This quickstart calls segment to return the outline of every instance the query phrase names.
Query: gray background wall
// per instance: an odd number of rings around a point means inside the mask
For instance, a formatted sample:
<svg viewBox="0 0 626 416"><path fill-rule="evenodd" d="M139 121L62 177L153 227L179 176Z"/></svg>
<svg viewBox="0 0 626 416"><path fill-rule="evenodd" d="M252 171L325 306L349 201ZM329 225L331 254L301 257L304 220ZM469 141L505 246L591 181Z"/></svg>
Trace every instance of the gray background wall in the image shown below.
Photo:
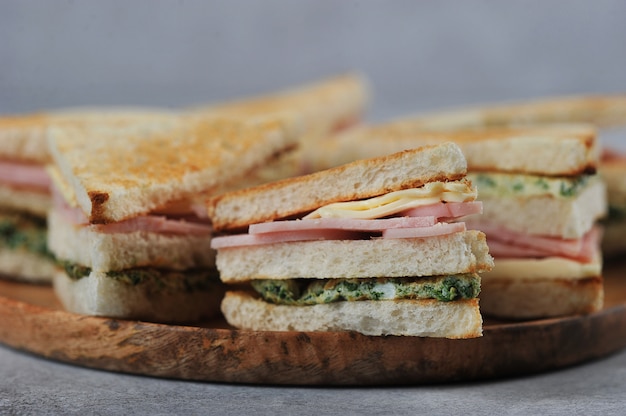
<svg viewBox="0 0 626 416"><path fill-rule="evenodd" d="M177 106L263 92L352 69L360 70L370 78L375 94L373 118L484 101L497 101L559 94L626 91L626 0L431 1L387 0L257 0L209 1L193 0L0 0L0 114L66 106L117 104Z"/></svg>

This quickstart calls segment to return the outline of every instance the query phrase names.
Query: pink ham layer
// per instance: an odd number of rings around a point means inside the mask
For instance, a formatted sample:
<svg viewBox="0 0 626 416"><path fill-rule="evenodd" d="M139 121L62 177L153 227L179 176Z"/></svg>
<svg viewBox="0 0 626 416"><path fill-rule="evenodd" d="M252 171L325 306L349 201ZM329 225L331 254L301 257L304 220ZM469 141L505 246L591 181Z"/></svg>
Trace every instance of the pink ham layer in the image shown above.
<svg viewBox="0 0 626 416"><path fill-rule="evenodd" d="M26 163L15 161L0 160L0 182L11 186L24 187L45 192L49 190L51 182L49 176L46 171L44 166L31 163Z"/></svg>
<svg viewBox="0 0 626 416"><path fill-rule="evenodd" d="M405 211L399 217L367 220L344 218L332 218L280 221L256 224L250 225L248 234L242 234L216 237L212 239L212 248L217 249L232 247L247 246L285 242L318 240L361 239L373 237L372 232L379 232L383 238L424 238L455 233L466 230L464 223L452 223L438 222L439 218L453 219L482 212L482 204L478 202L466 202L464 203L439 203Z"/></svg>
<svg viewBox="0 0 626 416"><path fill-rule="evenodd" d="M531 258L557 256L568 258L582 262L588 262L594 260L599 244L601 233L599 227L594 227L580 239L563 239L552 237L525 234L509 230L503 227L484 222L476 223L476 228L482 231L486 234L490 252L494 258Z"/></svg>
<svg viewBox="0 0 626 416"><path fill-rule="evenodd" d="M152 215L140 216L126 220L107 224L90 224L88 218L81 209L77 207L73 208L68 205L58 191L53 186L53 198L56 209L60 212L64 219L75 226L90 226L94 231L107 234L122 233L130 233L140 231L154 233L182 235L212 235L212 228L209 224L201 222L200 219L188 221L180 219L171 219L164 216Z"/></svg>

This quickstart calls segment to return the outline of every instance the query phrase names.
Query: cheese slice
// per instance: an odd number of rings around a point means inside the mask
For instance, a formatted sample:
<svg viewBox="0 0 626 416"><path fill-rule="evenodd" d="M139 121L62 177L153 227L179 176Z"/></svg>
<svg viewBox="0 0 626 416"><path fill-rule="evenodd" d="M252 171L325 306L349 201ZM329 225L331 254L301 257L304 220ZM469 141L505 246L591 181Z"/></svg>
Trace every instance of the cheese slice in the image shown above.
<svg viewBox="0 0 626 416"><path fill-rule="evenodd" d="M588 263L582 263L578 261L560 257L550 257L538 259L496 259L494 267L492 271L481 274L483 280L519 279L524 280L559 279L577 280L592 277L602 276L602 260L598 254L594 260Z"/></svg>
<svg viewBox="0 0 626 416"><path fill-rule="evenodd" d="M409 209L444 202L467 202L475 200L477 196L477 192L468 181L455 181L451 182L431 182L421 187L396 191L383 195L364 200L334 203L321 207L307 215L303 219L328 218L339 218L372 219L380 218L395 214Z"/></svg>

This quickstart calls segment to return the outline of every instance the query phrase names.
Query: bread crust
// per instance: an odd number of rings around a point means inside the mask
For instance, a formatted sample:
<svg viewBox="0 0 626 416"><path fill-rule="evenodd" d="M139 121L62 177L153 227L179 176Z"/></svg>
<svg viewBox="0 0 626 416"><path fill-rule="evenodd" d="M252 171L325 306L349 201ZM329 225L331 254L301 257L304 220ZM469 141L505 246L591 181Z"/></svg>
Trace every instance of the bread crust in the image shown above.
<svg viewBox="0 0 626 416"><path fill-rule="evenodd" d="M450 141L459 145L466 157L469 171L493 171L534 174L552 176L568 176L595 172L598 166L599 151L595 129L589 125L571 124L536 126L493 127L470 130L454 131L426 131L421 124L410 119L406 119L388 123L355 129L323 141L306 156L310 164L319 169L324 169L360 159L374 157L424 145L434 145Z"/></svg>
<svg viewBox="0 0 626 416"><path fill-rule="evenodd" d="M364 76L355 72L351 72L267 94L249 97L190 109L192 113L202 116L218 116L251 117L265 116L269 114L284 114L297 113L302 120L302 127L306 138L316 139L331 132L335 129L360 117L365 110L370 98L370 88Z"/></svg>
<svg viewBox="0 0 626 416"><path fill-rule="evenodd" d="M211 191L271 159L276 154L296 144L298 126L285 124L282 120L265 118L248 122L231 119L212 119L200 120L183 117L168 117L147 123L51 129L49 143L53 158L64 179L75 193L78 204L92 223L103 223L114 222L150 212L174 200L181 200L198 193Z"/></svg>
<svg viewBox="0 0 626 416"><path fill-rule="evenodd" d="M431 112L417 116L415 120L425 127L439 129L452 129L497 126L550 124L564 122L590 123L602 127L626 124L626 94L616 94L614 95L586 95L549 97L526 101L510 102Z"/></svg>

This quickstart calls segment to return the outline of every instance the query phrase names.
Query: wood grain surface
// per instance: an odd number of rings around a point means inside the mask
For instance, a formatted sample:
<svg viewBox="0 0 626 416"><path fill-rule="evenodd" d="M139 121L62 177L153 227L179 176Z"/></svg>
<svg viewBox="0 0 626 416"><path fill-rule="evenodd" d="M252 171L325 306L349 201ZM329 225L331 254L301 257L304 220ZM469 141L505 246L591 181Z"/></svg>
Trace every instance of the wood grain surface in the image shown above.
<svg viewBox="0 0 626 416"><path fill-rule="evenodd" d="M292 385L380 385L442 383L518 376L562 368L606 356L626 347L626 262L607 264L605 276L606 305L602 311L591 315L523 322L485 322L483 338L456 340L407 337L370 337L348 332L313 333L295 332L267 332L234 330L222 321L205 322L200 326L175 326L77 315L63 311L49 287L0 281L0 342L8 346L55 360L98 369L160 377L217 382Z"/></svg>

